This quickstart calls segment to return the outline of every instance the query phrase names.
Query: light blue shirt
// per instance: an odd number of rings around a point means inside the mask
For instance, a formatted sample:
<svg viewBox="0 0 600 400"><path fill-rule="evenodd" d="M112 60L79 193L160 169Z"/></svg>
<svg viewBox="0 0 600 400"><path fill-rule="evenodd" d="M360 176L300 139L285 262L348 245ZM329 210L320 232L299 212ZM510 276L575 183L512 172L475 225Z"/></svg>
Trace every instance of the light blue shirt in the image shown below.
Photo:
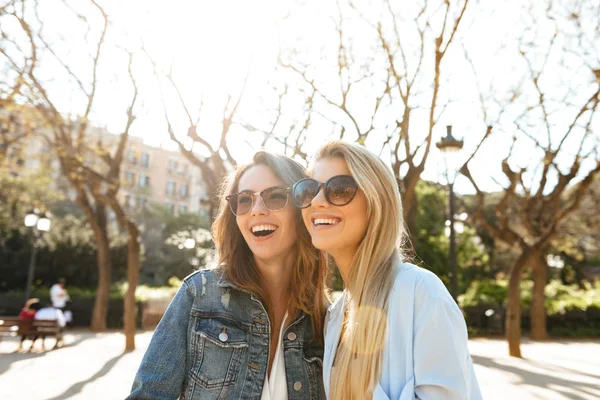
<svg viewBox="0 0 600 400"><path fill-rule="evenodd" d="M389 298L387 340L384 350L380 379L375 389L373 400L407 400L420 399L425 400L482 399L468 348L468 339L465 321L460 310L439 278L429 271L410 264L397 262L395 266L397 273ZM344 295L329 308L325 323L325 346L323 374L325 389L329 399L331 370L338 345L345 306Z"/></svg>

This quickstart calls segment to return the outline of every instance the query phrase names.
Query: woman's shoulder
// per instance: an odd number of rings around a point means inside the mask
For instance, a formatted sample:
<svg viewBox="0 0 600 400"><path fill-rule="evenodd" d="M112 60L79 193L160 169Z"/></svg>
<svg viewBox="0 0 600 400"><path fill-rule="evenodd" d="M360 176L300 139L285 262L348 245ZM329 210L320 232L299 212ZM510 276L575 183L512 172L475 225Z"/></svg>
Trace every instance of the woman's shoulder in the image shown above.
<svg viewBox="0 0 600 400"><path fill-rule="evenodd" d="M192 273L183 279L183 286L194 296L197 292L206 293L206 288L212 288L217 287L219 282L223 279L223 269L219 266L214 266L216 267L205 268L197 270Z"/></svg>
<svg viewBox="0 0 600 400"><path fill-rule="evenodd" d="M441 280L433 273L426 269L410 263L398 262L396 265L396 275L392 291L392 298L402 297L403 301L405 296L410 296L413 300L420 300L424 301L438 299L445 299L451 298L448 291Z"/></svg>

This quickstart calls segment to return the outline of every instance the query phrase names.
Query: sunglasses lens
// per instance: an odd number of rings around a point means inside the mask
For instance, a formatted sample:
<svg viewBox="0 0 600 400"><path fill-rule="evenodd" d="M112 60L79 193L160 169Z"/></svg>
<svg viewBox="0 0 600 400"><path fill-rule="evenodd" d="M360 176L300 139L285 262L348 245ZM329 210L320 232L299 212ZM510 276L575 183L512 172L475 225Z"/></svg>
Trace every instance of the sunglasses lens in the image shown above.
<svg viewBox="0 0 600 400"><path fill-rule="evenodd" d="M312 179L303 179L296 184L293 189L293 200L295 205L300 208L304 208L308 207L315 196L319 186L317 181Z"/></svg>
<svg viewBox="0 0 600 400"><path fill-rule="evenodd" d="M347 204L353 199L356 194L358 186L356 182L352 177L348 176L340 176L334 178L329 181L326 188L327 192L327 196L331 204L338 206L342 206Z"/></svg>
<svg viewBox="0 0 600 400"><path fill-rule="evenodd" d="M265 205L269 210L273 211L277 211L283 209L287 204L288 197L288 193L287 189L279 188L271 188L262 192L261 196L263 200Z"/></svg>
<svg viewBox="0 0 600 400"><path fill-rule="evenodd" d="M252 200L252 195L248 193L241 193L232 196L232 201L230 201L232 212L236 215L244 215L251 211L253 201Z"/></svg>

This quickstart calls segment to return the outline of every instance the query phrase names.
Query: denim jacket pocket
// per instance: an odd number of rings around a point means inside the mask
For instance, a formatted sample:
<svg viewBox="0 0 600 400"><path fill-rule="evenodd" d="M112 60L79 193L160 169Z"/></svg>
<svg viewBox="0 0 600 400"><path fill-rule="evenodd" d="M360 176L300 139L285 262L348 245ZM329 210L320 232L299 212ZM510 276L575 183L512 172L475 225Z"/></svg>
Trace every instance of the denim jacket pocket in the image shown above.
<svg viewBox="0 0 600 400"><path fill-rule="evenodd" d="M309 346L305 348L303 356L304 363L308 376L310 384L310 399L325 399L325 393L323 379L323 347Z"/></svg>
<svg viewBox="0 0 600 400"><path fill-rule="evenodd" d="M242 362L248 347L246 332L239 326L232 321L227 319L198 317L195 326L192 339L195 356L191 371L191 378L202 387L208 390L216 390L234 384L238 376Z"/></svg>

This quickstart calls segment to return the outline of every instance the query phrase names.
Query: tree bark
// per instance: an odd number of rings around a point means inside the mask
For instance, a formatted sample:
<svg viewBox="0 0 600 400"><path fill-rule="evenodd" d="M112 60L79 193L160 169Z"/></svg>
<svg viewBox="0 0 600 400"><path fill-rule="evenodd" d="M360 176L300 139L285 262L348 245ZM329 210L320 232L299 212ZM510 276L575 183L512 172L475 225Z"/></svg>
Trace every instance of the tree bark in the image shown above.
<svg viewBox="0 0 600 400"><path fill-rule="evenodd" d="M98 283L90 328L93 332L100 332L108 330L106 323L109 305L109 298L112 270L112 262L110 252L110 244L108 236L107 223L107 211L105 205L97 203L94 208L88 203L87 198L84 199L83 189L79 188L79 194L76 201L83 211L93 230L97 248Z"/></svg>
<svg viewBox="0 0 600 400"><path fill-rule="evenodd" d="M545 305L545 290L548 280L548 265L541 255L537 260L532 260L533 264L533 277L534 283L532 297L532 301L530 313L531 325L531 339L538 340L543 340L547 338L547 323Z"/></svg>
<svg viewBox="0 0 600 400"><path fill-rule="evenodd" d="M124 332L126 341L125 350L130 351L135 350L136 316L136 310L135 293L139 280L140 252L139 235L136 228L134 233L131 228L129 230L128 255L128 289L124 301Z"/></svg>
<svg viewBox="0 0 600 400"><path fill-rule="evenodd" d="M90 329L94 332L107 331L107 326L106 322L107 318L109 303L109 297L111 280L112 266L108 236L106 230L106 226L104 226L104 231L95 232L97 247L98 278L98 282Z"/></svg>
<svg viewBox="0 0 600 400"><path fill-rule="evenodd" d="M413 251L416 252L417 238L416 232L417 232L416 222L417 218L417 209L418 203L416 193L416 186L419 180L421 171L416 168L408 171L403 180L402 195L403 214L411 245Z"/></svg>
<svg viewBox="0 0 600 400"><path fill-rule="evenodd" d="M508 343L510 356L522 358L520 347L521 339L521 318L520 295L520 290L521 274L530 256L529 249L523 249L521 255L512 267L509 276L508 297L505 322L506 336Z"/></svg>

